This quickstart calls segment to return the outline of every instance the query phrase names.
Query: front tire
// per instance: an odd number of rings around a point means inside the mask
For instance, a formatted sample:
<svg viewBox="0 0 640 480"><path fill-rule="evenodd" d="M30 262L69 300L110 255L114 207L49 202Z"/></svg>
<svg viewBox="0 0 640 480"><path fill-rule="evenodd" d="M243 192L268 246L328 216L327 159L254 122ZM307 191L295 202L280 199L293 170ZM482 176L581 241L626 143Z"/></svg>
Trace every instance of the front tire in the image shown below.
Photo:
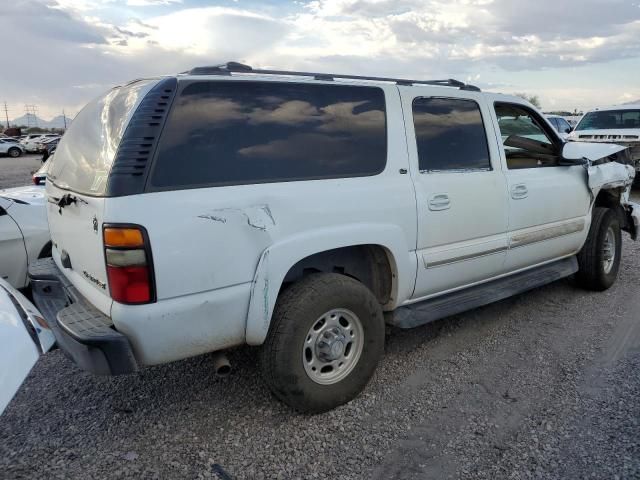
<svg viewBox="0 0 640 480"><path fill-rule="evenodd" d="M577 256L579 267L576 277L579 284L586 289L597 291L604 291L614 284L618 275L621 256L621 231L619 219L615 211L604 207L595 207L593 210L591 226L585 244Z"/></svg>
<svg viewBox="0 0 640 480"><path fill-rule="evenodd" d="M8 153L10 157L15 158L19 157L21 154L22 153L20 149L18 148L13 147L8 150Z"/></svg>
<svg viewBox="0 0 640 480"><path fill-rule="evenodd" d="M297 282L283 292L278 299L267 339L261 350L261 363L263 378L274 395L286 404L303 413L317 413L329 410L352 400L363 390L373 374L384 349L385 326L381 307L373 293L361 283L347 276L331 273L320 273L308 276Z"/></svg>

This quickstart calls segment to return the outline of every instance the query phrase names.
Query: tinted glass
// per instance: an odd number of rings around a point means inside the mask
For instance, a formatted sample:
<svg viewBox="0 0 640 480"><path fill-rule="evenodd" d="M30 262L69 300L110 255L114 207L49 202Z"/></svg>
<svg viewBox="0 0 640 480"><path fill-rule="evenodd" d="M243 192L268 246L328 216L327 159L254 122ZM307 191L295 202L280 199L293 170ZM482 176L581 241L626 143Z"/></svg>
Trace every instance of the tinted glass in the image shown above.
<svg viewBox="0 0 640 480"><path fill-rule="evenodd" d="M373 175L385 169L387 147L384 92L380 89L371 87L264 82L207 81L188 84L174 103L162 135L151 178L151 187L162 188L186 186L228 185Z"/></svg>
<svg viewBox="0 0 640 480"><path fill-rule="evenodd" d="M58 144L55 163L49 172L50 178L57 186L77 192L98 196L103 195L106 187L107 177L117 150L132 113L135 111L140 101L157 82L157 80L144 80L131 83L123 87L115 88L86 105L78 114Z"/></svg>
<svg viewBox="0 0 640 480"><path fill-rule="evenodd" d="M477 103L471 100L442 98L416 98L413 103L413 116L415 128L420 170L490 169L489 153L486 135L479 107Z"/></svg>
<svg viewBox="0 0 640 480"><path fill-rule="evenodd" d="M606 129L636 129L640 128L640 109L625 109L619 110L596 111L587 113L582 119L575 130Z"/></svg>
<svg viewBox="0 0 640 480"><path fill-rule="evenodd" d="M571 128L570 124L564 119L560 118L557 119L558 127L559 131L562 133L569 133L566 131L571 130Z"/></svg>

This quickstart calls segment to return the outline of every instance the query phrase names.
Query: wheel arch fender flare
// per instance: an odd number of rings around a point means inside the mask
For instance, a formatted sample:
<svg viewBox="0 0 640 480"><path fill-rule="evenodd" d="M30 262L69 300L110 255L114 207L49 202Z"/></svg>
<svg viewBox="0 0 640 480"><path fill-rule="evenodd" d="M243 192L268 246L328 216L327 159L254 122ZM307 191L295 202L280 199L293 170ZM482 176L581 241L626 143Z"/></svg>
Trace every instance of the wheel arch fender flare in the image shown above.
<svg viewBox="0 0 640 480"><path fill-rule="evenodd" d="M414 286L416 263L411 261L411 252L404 231L397 225L379 224L354 224L309 231L287 238L280 242L275 243L265 249L259 259L252 284L246 324L246 343L250 345L261 345L267 336L277 297L285 277L291 268L301 260L317 253L338 248L360 245L379 245L386 250L394 273L393 304L397 305L410 296Z"/></svg>

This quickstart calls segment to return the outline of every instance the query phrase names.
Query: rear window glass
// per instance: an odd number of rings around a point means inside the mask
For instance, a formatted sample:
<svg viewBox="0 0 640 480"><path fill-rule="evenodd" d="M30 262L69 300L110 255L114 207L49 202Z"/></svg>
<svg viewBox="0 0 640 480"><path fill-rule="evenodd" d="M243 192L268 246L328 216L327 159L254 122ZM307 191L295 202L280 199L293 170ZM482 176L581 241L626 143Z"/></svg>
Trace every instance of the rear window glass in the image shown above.
<svg viewBox="0 0 640 480"><path fill-rule="evenodd" d="M445 98L416 98L413 102L413 115L419 160L419 167L421 171L466 170L491 169L486 133L478 104L472 100Z"/></svg>
<svg viewBox="0 0 640 480"><path fill-rule="evenodd" d="M640 109L623 109L619 110L596 111L587 113L582 119L575 130L622 129L640 129Z"/></svg>
<svg viewBox="0 0 640 480"><path fill-rule="evenodd" d="M385 168L387 144L384 92L375 87L243 81L203 81L188 84L174 103L162 135L150 182L152 188L192 187L212 185L229 185L375 175Z"/></svg>
<svg viewBox="0 0 640 480"><path fill-rule="evenodd" d="M49 179L59 187L90 195L99 196L104 194L108 175L118 147L130 118L141 100L159 80L138 81L112 90L86 105L77 115L58 144L54 161L49 171Z"/></svg>

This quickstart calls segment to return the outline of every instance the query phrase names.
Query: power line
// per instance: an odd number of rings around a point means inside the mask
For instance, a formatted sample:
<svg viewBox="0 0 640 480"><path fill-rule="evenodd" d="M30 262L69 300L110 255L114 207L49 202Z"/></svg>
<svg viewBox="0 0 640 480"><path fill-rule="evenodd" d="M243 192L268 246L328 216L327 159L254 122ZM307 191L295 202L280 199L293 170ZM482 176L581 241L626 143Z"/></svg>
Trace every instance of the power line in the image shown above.
<svg viewBox="0 0 640 480"><path fill-rule="evenodd" d="M27 117L27 124L28 128L34 127L38 127L38 118L37 116L38 106L34 104L25 104L25 110Z"/></svg>

